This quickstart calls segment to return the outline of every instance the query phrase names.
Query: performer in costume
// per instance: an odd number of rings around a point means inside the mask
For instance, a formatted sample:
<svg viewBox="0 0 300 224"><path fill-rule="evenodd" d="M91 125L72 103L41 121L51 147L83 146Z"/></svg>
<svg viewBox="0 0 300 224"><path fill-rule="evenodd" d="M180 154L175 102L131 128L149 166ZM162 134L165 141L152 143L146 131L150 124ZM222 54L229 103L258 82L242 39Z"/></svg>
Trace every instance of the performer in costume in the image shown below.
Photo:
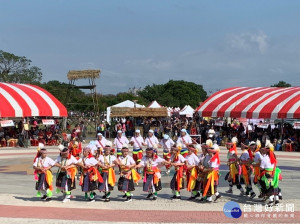
<svg viewBox="0 0 300 224"><path fill-rule="evenodd" d="M99 160L101 164L101 175L103 179L103 183L99 183L98 189L100 192L104 192L106 194L102 197L106 203L110 201L110 195L113 190L116 180L115 171L114 173L114 168L116 164L116 160L117 158L113 155L111 155L111 152L112 142L108 141L106 141L106 145L104 147L104 155L99 156Z"/></svg>
<svg viewBox="0 0 300 224"><path fill-rule="evenodd" d="M98 144L97 144L99 152L100 150L100 155L104 154L103 153L104 148L106 144L107 140L105 137L103 137L102 133L98 133L97 136L97 143L100 143Z"/></svg>
<svg viewBox="0 0 300 224"><path fill-rule="evenodd" d="M38 151L37 155L34 160L33 168L35 171L35 180L37 180L36 184L37 196L42 198L42 200L51 201L53 187L52 183L53 179L53 177L52 173L50 169L54 166L62 167L60 165L60 164L55 163L55 161L48 157L47 156L47 150L43 147Z"/></svg>
<svg viewBox="0 0 300 224"><path fill-rule="evenodd" d="M157 198L157 192L161 190L162 189L161 180L161 172L159 168L164 165L165 161L165 160L157 156L158 155L154 152L153 148L147 148L146 151L146 156L143 156L143 157L139 165L136 166L137 168L144 167L144 168L143 191L149 193L147 197L147 198L151 198L152 196L152 200L156 200Z"/></svg>
<svg viewBox="0 0 300 224"><path fill-rule="evenodd" d="M170 161L171 155L170 151L172 146L175 144L173 140L168 136L170 135L165 134L159 144L160 145L158 146L163 148L163 159L168 162ZM165 168L166 166L167 171L166 172L168 175L170 172L170 165L166 163Z"/></svg>
<svg viewBox="0 0 300 224"><path fill-rule="evenodd" d="M63 203L68 202L70 201L71 197L71 191L76 188L75 177L77 173L77 169L75 164L79 163L78 162L78 161L75 157L70 154L68 148L63 148L60 153L60 155L56 158L55 162L59 164L60 164L61 168L59 168L56 177L56 185L57 189L56 191L57 193L62 192L64 197L63 198Z"/></svg>
<svg viewBox="0 0 300 224"><path fill-rule="evenodd" d="M260 141L258 140L257 142L251 141L249 144L249 148L251 151L251 153L249 152L250 159L252 162L254 178L253 176L253 182L258 189L260 193L258 197L258 198L262 198L262 191L261 186L259 182L260 178L260 164L262 159L262 155L260 151L261 147Z"/></svg>
<svg viewBox="0 0 300 224"><path fill-rule="evenodd" d="M124 144L128 145L129 143L128 139L124 136L122 135L122 131L120 130L117 131L117 136L114 140L113 145L116 147L117 151L117 157L121 156L122 154L122 148Z"/></svg>
<svg viewBox="0 0 300 224"><path fill-rule="evenodd" d="M142 146L146 146L146 145L142 136L140 136L140 130L137 129L135 132L135 136L134 136L131 138L130 143L133 147L133 158L136 164L138 165L140 162L143 156L143 153ZM138 168L138 172L141 173L139 170Z"/></svg>
<svg viewBox="0 0 300 224"><path fill-rule="evenodd" d="M281 171L277 166L277 161L274 153L268 147L264 147L262 151L263 156L262 159L260 166L261 170L261 177L260 182L262 189L262 193L269 198L267 205L271 207L274 203L275 201L275 205L279 203L279 189L278 185L280 180L282 179L281 175Z"/></svg>
<svg viewBox="0 0 300 224"><path fill-rule="evenodd" d="M211 147L207 148L207 154L204 160L204 167L203 171L206 175L204 185L203 196L203 200L207 199L206 200L206 202L212 202L212 195L216 195L214 201L217 201L220 197L221 199L221 194L217 191L217 187L219 182L219 170L220 162L219 153L220 149L219 148L215 146L216 147Z"/></svg>
<svg viewBox="0 0 300 224"><path fill-rule="evenodd" d="M159 143L158 139L157 138L154 134L154 131L153 130L149 130L147 138L145 139L145 143L148 149L149 148L153 148L155 153L157 153L156 148L155 150L155 145L156 147Z"/></svg>
<svg viewBox="0 0 300 224"><path fill-rule="evenodd" d="M188 144L188 155L185 157L186 161L185 161L187 169L187 189L190 193L191 191L191 196L189 199L189 200L193 200L200 196L200 182L198 178L199 168L200 159L195 155L196 150L194 146L195 145L190 144L189 146Z"/></svg>
<svg viewBox="0 0 300 224"><path fill-rule="evenodd" d="M187 146L193 143L191 138L188 134L186 129L181 129L181 133L176 143L178 144L179 142L182 146L182 150L181 148L180 154L184 157L186 157L188 155L188 151Z"/></svg>
<svg viewBox="0 0 300 224"><path fill-rule="evenodd" d="M122 154L123 155L118 158L117 157L117 162L121 169L120 177L118 183L118 190L125 193L126 194L122 197L127 199L124 201L127 202L132 201L132 196L131 192L135 190L134 185L134 183L137 183L141 178L134 168L135 168L136 164L134 160L131 156L128 155L129 152L128 147L125 143L122 149Z"/></svg>
<svg viewBox="0 0 300 224"><path fill-rule="evenodd" d="M242 196L245 194L243 189L240 183L240 168L237 155L237 151L236 146L234 143L230 142L225 144L228 150L227 157L228 161L227 164L229 167L229 171L225 178L229 183L229 190L225 192L228 193L233 193L232 189L233 185L236 185L238 187L236 188L240 190L240 196Z"/></svg>
<svg viewBox="0 0 300 224"><path fill-rule="evenodd" d="M68 147L68 148L73 156L78 160L79 160L80 156L80 155L82 152L82 145L78 138L73 138L72 142L71 140Z"/></svg>
<svg viewBox="0 0 300 224"><path fill-rule="evenodd" d="M246 190L246 195L248 196L250 192L250 198L253 199L256 195L253 190L252 187L251 179L252 169L251 165L250 165L253 159L253 155L251 150L248 147L248 146L242 143L241 142L241 147L242 153L239 159L239 162L241 166L241 176L243 179L245 184Z"/></svg>
<svg viewBox="0 0 300 224"><path fill-rule="evenodd" d="M174 166L175 170L175 172L172 179L170 183L170 187L172 191L173 195L171 198L172 199L181 199L180 192L181 189L184 189L183 174L183 168L185 164L185 159L180 153L180 149L178 149L178 147L174 145L171 149L171 155L170 162L169 162L171 166Z"/></svg>
<svg viewBox="0 0 300 224"><path fill-rule="evenodd" d="M102 176L101 176L97 167L99 165L101 165L93 156L89 147L85 147L83 151L83 155L81 167L82 167L83 171L81 175L79 184L82 188L82 191L85 192L85 198L91 202L95 202L95 195L96 195L94 191L98 188L98 183L102 183L103 181Z"/></svg>

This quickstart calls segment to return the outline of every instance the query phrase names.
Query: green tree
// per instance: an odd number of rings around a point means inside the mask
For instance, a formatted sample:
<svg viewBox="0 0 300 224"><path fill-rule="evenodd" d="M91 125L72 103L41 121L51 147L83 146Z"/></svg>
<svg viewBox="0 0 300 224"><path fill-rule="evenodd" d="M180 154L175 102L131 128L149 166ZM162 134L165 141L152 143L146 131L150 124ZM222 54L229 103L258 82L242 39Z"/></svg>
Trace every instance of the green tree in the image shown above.
<svg viewBox="0 0 300 224"><path fill-rule="evenodd" d="M287 83L284 81L280 81L276 84L270 86L273 87L291 87L291 84Z"/></svg>
<svg viewBox="0 0 300 224"><path fill-rule="evenodd" d="M189 82L181 80L170 80L168 83L159 85L153 84L152 86L148 85L143 90L139 92L139 96L150 102L156 100L161 104L165 106L178 107L182 107L186 105L189 105L195 108L200 104L198 103L203 101L207 98L207 94L202 85L196 84L192 82Z"/></svg>
<svg viewBox="0 0 300 224"><path fill-rule="evenodd" d="M28 59L24 56L17 56L11 53L5 52L1 50L0 51L0 81L4 82L25 83L39 83L42 79L42 74L41 69L35 66L30 66L32 61Z"/></svg>

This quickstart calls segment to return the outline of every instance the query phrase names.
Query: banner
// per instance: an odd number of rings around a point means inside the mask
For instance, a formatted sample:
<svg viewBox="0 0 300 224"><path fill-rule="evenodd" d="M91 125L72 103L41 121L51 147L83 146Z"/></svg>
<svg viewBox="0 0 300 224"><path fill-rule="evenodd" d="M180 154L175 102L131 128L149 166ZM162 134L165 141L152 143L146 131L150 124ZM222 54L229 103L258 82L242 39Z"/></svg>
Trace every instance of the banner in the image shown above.
<svg viewBox="0 0 300 224"><path fill-rule="evenodd" d="M216 120L214 125L216 126L220 126L220 127L224 125L224 121L222 120Z"/></svg>
<svg viewBox="0 0 300 224"><path fill-rule="evenodd" d="M270 124L271 123L260 123L256 125L258 126L256 127L260 128L267 129Z"/></svg>
<svg viewBox="0 0 300 224"><path fill-rule="evenodd" d="M14 124L13 120L2 120L1 122L0 120L1 124L1 127L10 127L14 126Z"/></svg>
<svg viewBox="0 0 300 224"><path fill-rule="evenodd" d="M294 129L300 129L300 122L295 122L293 123Z"/></svg>
<svg viewBox="0 0 300 224"><path fill-rule="evenodd" d="M53 119L43 119L42 122L44 125L54 125L55 123Z"/></svg>

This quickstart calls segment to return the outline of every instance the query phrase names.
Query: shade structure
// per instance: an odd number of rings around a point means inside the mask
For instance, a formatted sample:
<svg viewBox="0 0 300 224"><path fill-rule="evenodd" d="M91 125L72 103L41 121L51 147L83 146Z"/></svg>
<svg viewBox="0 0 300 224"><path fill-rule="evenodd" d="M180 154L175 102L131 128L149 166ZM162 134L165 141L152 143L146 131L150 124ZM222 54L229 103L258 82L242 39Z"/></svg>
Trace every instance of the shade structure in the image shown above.
<svg viewBox="0 0 300 224"><path fill-rule="evenodd" d="M149 108L160 108L164 107L162 106L155 100L156 101L152 101L148 107Z"/></svg>
<svg viewBox="0 0 300 224"><path fill-rule="evenodd" d="M179 113L179 115L184 115L188 117L192 117L194 113L195 110L189 105L186 105Z"/></svg>
<svg viewBox="0 0 300 224"><path fill-rule="evenodd" d="M258 87L254 88L248 87L231 87L233 88L224 89L215 93L206 100L196 109L201 117L232 117L255 118L253 119L262 118L269 119L300 118L300 87L276 88L278 87Z"/></svg>
<svg viewBox="0 0 300 224"><path fill-rule="evenodd" d="M26 84L4 83L0 82L0 117L21 117L44 116L67 117L67 110L64 105L51 94L44 89L40 87L34 85Z"/></svg>

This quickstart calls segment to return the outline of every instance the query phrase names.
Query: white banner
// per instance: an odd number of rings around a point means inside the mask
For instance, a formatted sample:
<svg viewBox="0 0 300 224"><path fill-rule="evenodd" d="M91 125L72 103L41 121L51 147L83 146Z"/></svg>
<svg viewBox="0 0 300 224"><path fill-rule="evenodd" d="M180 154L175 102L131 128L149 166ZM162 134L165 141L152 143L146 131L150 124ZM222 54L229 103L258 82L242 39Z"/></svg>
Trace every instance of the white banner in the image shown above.
<svg viewBox="0 0 300 224"><path fill-rule="evenodd" d="M293 123L294 129L300 129L300 122L295 122Z"/></svg>
<svg viewBox="0 0 300 224"><path fill-rule="evenodd" d="M268 123L260 123L256 125L258 126L256 127L260 128L267 129L270 124Z"/></svg>
<svg viewBox="0 0 300 224"><path fill-rule="evenodd" d="M214 125L217 126L223 126L224 125L224 121L222 120L216 120Z"/></svg>
<svg viewBox="0 0 300 224"><path fill-rule="evenodd" d="M54 125L55 124L53 119L43 119L42 122L44 125Z"/></svg>
<svg viewBox="0 0 300 224"><path fill-rule="evenodd" d="M13 120L2 120L1 122L0 120L1 124L1 127L9 127L14 126L14 124Z"/></svg>

